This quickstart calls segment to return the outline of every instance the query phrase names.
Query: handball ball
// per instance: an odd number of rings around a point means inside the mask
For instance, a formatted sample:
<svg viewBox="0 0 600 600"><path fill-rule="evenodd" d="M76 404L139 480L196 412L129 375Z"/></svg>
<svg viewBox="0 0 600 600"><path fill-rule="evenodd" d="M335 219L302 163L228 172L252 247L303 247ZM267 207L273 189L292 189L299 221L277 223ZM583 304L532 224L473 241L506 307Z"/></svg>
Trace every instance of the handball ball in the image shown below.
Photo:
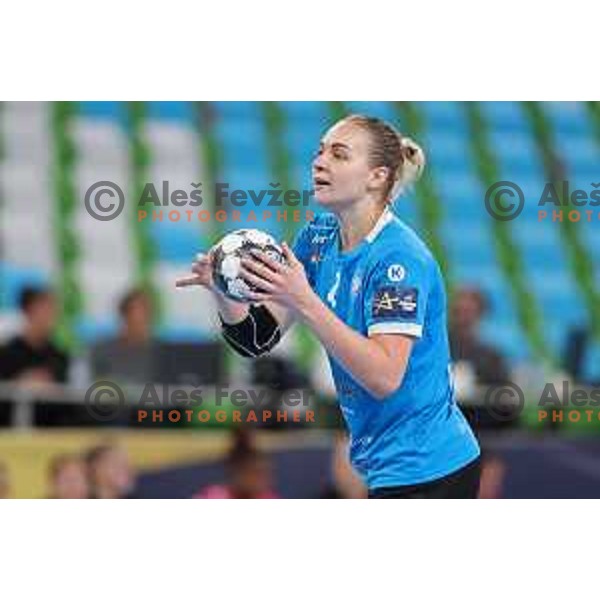
<svg viewBox="0 0 600 600"><path fill-rule="evenodd" d="M281 249L273 237L266 233L255 229L241 229L228 234L217 243L213 251L213 279L216 287L231 299L242 302L248 302L247 291L260 291L257 287L247 283L239 275L242 258L251 257L250 251L257 250L274 260L284 263L285 259Z"/></svg>

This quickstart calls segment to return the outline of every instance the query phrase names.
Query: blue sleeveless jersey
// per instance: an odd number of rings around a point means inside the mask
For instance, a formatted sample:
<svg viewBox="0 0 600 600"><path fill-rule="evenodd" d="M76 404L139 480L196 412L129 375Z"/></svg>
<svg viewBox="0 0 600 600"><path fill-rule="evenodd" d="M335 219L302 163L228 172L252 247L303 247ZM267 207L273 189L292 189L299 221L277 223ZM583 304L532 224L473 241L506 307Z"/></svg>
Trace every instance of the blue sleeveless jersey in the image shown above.
<svg viewBox="0 0 600 600"><path fill-rule="evenodd" d="M363 477L369 488L418 484L445 476L473 461L480 453L476 439L455 401L450 371L449 347L447 338L445 290L439 266L421 239L388 208L371 232L358 246L347 252L341 252L339 224L334 214L322 214L302 229L294 245L294 252L305 268L311 286L332 311L350 327L366 336L377 334L404 334L415 339L403 380L399 388L385 399L374 398L333 356L329 357L340 406L350 433L350 456L352 464Z"/></svg>

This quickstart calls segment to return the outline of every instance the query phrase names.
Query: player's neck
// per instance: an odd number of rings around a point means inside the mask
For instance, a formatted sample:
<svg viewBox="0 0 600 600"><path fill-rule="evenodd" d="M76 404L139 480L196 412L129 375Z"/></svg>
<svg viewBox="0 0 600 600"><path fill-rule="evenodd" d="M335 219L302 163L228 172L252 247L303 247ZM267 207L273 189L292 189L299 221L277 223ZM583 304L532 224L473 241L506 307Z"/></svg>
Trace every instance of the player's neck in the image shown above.
<svg viewBox="0 0 600 600"><path fill-rule="evenodd" d="M348 251L354 248L372 231L385 210L387 206L382 206L379 202L373 201L361 201L348 207L337 215L340 225L341 243L343 251Z"/></svg>

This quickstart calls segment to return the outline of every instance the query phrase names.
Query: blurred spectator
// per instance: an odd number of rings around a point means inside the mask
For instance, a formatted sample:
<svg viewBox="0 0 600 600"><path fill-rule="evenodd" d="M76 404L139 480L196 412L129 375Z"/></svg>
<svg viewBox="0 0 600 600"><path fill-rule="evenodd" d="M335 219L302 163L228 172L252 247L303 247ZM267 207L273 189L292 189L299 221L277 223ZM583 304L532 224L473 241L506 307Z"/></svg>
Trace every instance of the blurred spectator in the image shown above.
<svg viewBox="0 0 600 600"><path fill-rule="evenodd" d="M42 401L44 394L52 392L53 384L66 384L69 365L69 356L56 346L51 339L56 323L57 310L55 296L49 289L28 287L21 292L20 305L24 321L23 331L0 348L0 379L14 382L36 392ZM36 422L45 425L69 425L76 419L81 409L68 404L43 404L36 407ZM0 422L5 425L10 420L10 406L4 402L1 411Z"/></svg>
<svg viewBox="0 0 600 600"><path fill-rule="evenodd" d="M592 328L581 327L577 327L570 330L567 336L564 354L562 363L566 371L574 381L594 387L600 387L600 375L598 370L595 372L587 372L586 365L594 361L588 358L593 358L594 344L596 342ZM595 361L596 369L600 366Z"/></svg>
<svg viewBox="0 0 600 600"><path fill-rule="evenodd" d="M287 391L294 390L294 391L310 389L310 380L290 359L274 356L267 356L253 360L251 365L252 373L252 384L263 387L268 391L266 399L261 405L262 409L270 410L273 416L278 411L291 412L282 400L285 396ZM306 422L294 423L291 419L287 421L278 421L274 416L260 424L263 428L282 429L305 427ZM295 412L306 408L302 405L294 408Z"/></svg>
<svg viewBox="0 0 600 600"><path fill-rule="evenodd" d="M505 420L498 420L484 405L480 386L490 386L508 382L510 375L508 365L503 357L496 349L482 341L479 336L479 328L481 320L489 308L485 297L479 289L466 287L455 292L450 308L449 337L450 351L454 366L454 379L456 395L464 414L473 428L477 430L487 428L499 429L512 427L514 420L508 411ZM511 406L507 411L514 410Z"/></svg>
<svg viewBox="0 0 600 600"><path fill-rule="evenodd" d="M472 367L478 384L489 385L505 382L509 380L509 370L504 358L496 349L480 340L479 335L479 328L481 320L489 308L483 293L476 288L464 288L457 291L454 295L450 310L450 317L449 338L451 355L454 362L463 361Z"/></svg>
<svg viewBox="0 0 600 600"><path fill-rule="evenodd" d="M0 499L8 499L10 496L11 490L9 472L7 467L4 463L0 462Z"/></svg>
<svg viewBox="0 0 600 600"><path fill-rule="evenodd" d="M503 460L499 457L492 454L482 453L482 467L479 494L479 499L495 499L502 498L503 494L503 490L506 471L506 466Z"/></svg>
<svg viewBox="0 0 600 600"><path fill-rule="evenodd" d="M348 439L347 435L342 431L338 431L335 435L332 455L331 468L332 484L323 493L322 498L329 499L363 499L367 498L367 489L362 480L351 465L349 458Z"/></svg>
<svg viewBox="0 0 600 600"><path fill-rule="evenodd" d="M81 457L74 455L63 455L54 459L51 464L49 472L50 498L59 499L84 499L89 498L89 487L86 467L85 462Z"/></svg>
<svg viewBox="0 0 600 600"><path fill-rule="evenodd" d="M52 332L56 324L56 303L54 295L50 290L39 288L27 288L22 291L20 299L20 306L24 319L24 327L22 333L12 339L0 349L0 379L16 381L38 385L66 382L69 364L69 357L51 341Z"/></svg>
<svg viewBox="0 0 600 600"><path fill-rule="evenodd" d="M127 453L122 447L111 444L102 444L91 449L88 453L86 458L88 475L91 488L91 497L97 499L108 499L131 498L135 483L134 476Z"/></svg>
<svg viewBox="0 0 600 600"><path fill-rule="evenodd" d="M234 432L234 439L232 447L226 459L227 483L211 485L204 488L193 497L203 499L273 499L279 497L273 489L271 466L267 457L256 448L248 430L241 429Z"/></svg>
<svg viewBox="0 0 600 600"><path fill-rule="evenodd" d="M156 351L156 343L153 337L152 327L153 321L153 305L149 294L140 289L133 289L124 296L119 303L118 309L121 320L121 326L118 334L115 338L103 341L94 346L91 353L91 368L94 378L141 385L154 381L154 359Z"/></svg>

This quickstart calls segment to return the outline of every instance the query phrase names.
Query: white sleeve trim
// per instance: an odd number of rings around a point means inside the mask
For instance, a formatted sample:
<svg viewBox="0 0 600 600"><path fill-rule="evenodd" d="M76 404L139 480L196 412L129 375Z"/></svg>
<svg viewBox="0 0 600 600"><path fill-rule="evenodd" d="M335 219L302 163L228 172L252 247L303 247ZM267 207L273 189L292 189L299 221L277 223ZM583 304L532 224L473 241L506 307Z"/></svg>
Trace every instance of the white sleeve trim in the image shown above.
<svg viewBox="0 0 600 600"><path fill-rule="evenodd" d="M415 323L384 322L372 324L368 329L368 334L404 334L419 338L422 338L422 325Z"/></svg>

